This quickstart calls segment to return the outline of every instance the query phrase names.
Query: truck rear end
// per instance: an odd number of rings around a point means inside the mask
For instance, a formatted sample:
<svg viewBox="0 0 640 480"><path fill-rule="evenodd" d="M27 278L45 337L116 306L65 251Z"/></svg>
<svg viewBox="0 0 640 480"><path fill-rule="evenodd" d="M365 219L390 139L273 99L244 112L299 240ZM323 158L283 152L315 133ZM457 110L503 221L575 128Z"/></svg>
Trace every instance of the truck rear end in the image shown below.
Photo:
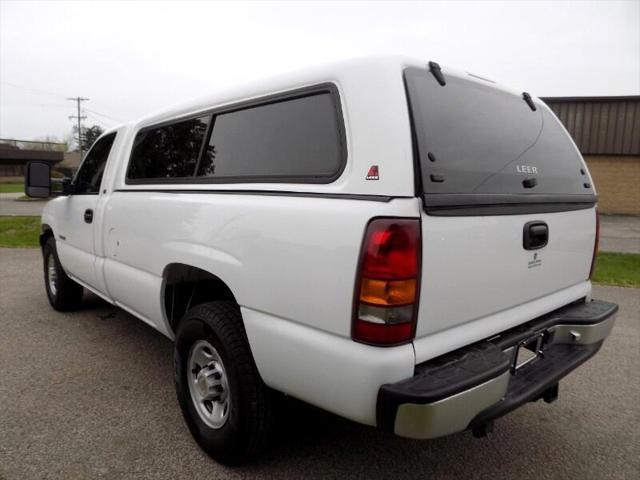
<svg viewBox="0 0 640 480"><path fill-rule="evenodd" d="M559 380L597 352L613 325L617 305L591 299L590 279L597 250L599 224L594 186L586 166L573 141L547 106L527 93L511 91L464 72L444 71L434 62L423 68L407 67L403 73L412 128L416 193L421 201L420 219L403 220L373 219L369 226L362 250L354 310L353 339L366 343L389 346L412 342L416 358L415 376L398 383L384 385L378 394L377 424L399 435L414 438L431 438L470 428L485 434L494 420L526 402L541 399L551 402L557 397Z"/></svg>

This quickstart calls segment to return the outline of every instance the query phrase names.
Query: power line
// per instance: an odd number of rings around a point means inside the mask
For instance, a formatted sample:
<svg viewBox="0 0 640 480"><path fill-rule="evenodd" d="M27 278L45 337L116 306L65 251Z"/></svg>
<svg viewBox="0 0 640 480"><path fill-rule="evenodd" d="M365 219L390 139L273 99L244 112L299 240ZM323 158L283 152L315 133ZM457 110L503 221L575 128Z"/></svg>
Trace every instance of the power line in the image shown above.
<svg viewBox="0 0 640 480"><path fill-rule="evenodd" d="M88 116L90 118L94 121L97 122L105 127L109 127L108 128L112 125L107 124L104 120L94 115L89 113Z"/></svg>
<svg viewBox="0 0 640 480"><path fill-rule="evenodd" d="M111 120L122 123L123 121L121 120L102 113L98 112L94 110L89 109L85 107L84 110L90 112L94 114L105 118Z"/></svg>
<svg viewBox="0 0 640 480"><path fill-rule="evenodd" d="M68 110L69 107L68 104L56 103L42 103L38 101L32 101L34 102L26 101L20 101L18 105L22 108L48 108L61 109L63 108Z"/></svg>
<svg viewBox="0 0 640 480"><path fill-rule="evenodd" d="M1 81L0 83L6 85L24 90L39 95L53 96L59 98L65 98L65 96L61 94L33 88L29 87L26 87L9 82Z"/></svg>
<svg viewBox="0 0 640 480"><path fill-rule="evenodd" d="M77 115L69 116L70 119L76 119L78 122L78 142L80 151L82 156L82 145L81 141L82 137L82 130L81 121L88 117L81 115L80 104L84 101L88 101L88 98L76 97L66 97L61 94L45 90L35 88L27 87L10 82L0 81L1 84L20 89L35 95L53 97L60 99L65 99L77 102ZM124 121L111 116L97 111L85 108L84 110L109 120L120 123ZM41 107L62 107L62 104L58 105L52 104L37 104ZM92 116L95 120L100 121L98 118Z"/></svg>
<svg viewBox="0 0 640 480"><path fill-rule="evenodd" d="M81 160L83 156L82 141L82 120L88 118L81 115L81 102L85 101L89 101L89 98L84 98L79 96L77 97L70 97L66 99L77 103L77 115L73 116L69 116L69 120L74 118L77 119L78 125L78 143Z"/></svg>
<svg viewBox="0 0 640 480"><path fill-rule="evenodd" d="M6 85L21 89L39 95L43 95L56 97L61 99L64 98L69 99L69 98L61 94L39 89L32 88L30 87L26 87L9 82L1 81L0 83ZM106 114L94 110L84 109L90 111L93 113L118 122L123 122L123 120L115 118ZM72 100L76 100L75 96Z"/></svg>

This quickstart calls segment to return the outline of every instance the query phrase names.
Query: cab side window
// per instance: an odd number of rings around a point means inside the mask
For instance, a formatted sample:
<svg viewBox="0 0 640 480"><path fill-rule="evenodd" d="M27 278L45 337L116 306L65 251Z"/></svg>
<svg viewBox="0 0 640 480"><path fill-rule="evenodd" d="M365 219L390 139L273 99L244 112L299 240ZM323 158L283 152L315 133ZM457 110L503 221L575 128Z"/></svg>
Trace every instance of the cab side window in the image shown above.
<svg viewBox="0 0 640 480"><path fill-rule="evenodd" d="M137 134L131 157L131 163L127 175L127 179L159 179L192 177L196 168L203 141L209 126L210 116L204 116L141 131Z"/></svg>
<svg viewBox="0 0 640 480"><path fill-rule="evenodd" d="M116 137L116 133L112 133L101 138L94 144L86 156L77 173L74 182L76 187L75 194L98 194L107 159L113 144Z"/></svg>

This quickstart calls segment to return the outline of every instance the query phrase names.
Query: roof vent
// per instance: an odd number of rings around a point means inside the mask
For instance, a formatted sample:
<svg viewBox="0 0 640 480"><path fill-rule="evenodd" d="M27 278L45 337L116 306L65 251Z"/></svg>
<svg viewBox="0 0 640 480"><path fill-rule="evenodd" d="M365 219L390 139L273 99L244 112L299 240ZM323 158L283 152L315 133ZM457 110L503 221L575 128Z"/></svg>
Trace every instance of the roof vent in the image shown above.
<svg viewBox="0 0 640 480"><path fill-rule="evenodd" d="M446 82L444 76L438 63L431 61L429 61L428 65L430 71L437 81L441 86L445 86Z"/></svg>
<svg viewBox="0 0 640 480"><path fill-rule="evenodd" d="M531 109L532 111L536 111L537 109L530 94L527 92L523 92L522 96L525 101Z"/></svg>

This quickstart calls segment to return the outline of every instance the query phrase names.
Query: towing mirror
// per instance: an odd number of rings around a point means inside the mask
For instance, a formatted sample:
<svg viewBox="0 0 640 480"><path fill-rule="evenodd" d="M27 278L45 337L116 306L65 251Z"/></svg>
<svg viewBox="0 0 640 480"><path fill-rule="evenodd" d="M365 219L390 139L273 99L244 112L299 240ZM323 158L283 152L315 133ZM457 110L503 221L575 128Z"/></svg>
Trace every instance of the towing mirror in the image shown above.
<svg viewBox="0 0 640 480"><path fill-rule="evenodd" d="M69 195L75 193L75 187L70 178L51 178L51 165L45 162L34 161L28 163L25 172L25 192L27 196L37 198L48 198L52 196Z"/></svg>
<svg viewBox="0 0 640 480"><path fill-rule="evenodd" d="M51 167L49 163L33 161L28 163L25 172L25 192L27 196L37 198L48 198L51 194L51 179L50 177Z"/></svg>

